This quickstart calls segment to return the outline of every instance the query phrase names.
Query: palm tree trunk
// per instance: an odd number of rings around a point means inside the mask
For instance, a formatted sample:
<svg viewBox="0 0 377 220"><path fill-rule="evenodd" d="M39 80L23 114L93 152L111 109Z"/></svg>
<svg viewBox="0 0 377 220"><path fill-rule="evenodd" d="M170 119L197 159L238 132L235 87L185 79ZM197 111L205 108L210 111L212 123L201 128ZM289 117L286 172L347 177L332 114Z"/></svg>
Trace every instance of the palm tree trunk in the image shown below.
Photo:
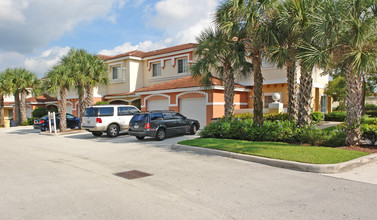
<svg viewBox="0 0 377 220"><path fill-rule="evenodd" d="M225 113L224 111L225 117L229 117L233 115L234 107L234 76L230 69L228 67L225 71L224 69L224 90L225 104Z"/></svg>
<svg viewBox="0 0 377 220"><path fill-rule="evenodd" d="M287 69L288 89L288 108L287 110L290 120L298 121L298 112L297 93L297 92L298 87L297 82L296 63L297 62L293 61L288 63L286 67Z"/></svg>
<svg viewBox="0 0 377 220"><path fill-rule="evenodd" d="M4 127L5 125L5 117L4 102L4 95L2 94L0 94L0 127Z"/></svg>
<svg viewBox="0 0 377 220"><path fill-rule="evenodd" d="M79 98L78 96L79 105L78 103L79 109L79 113L80 123L81 121L82 123L84 113L85 113L86 104L85 102L84 91L79 91ZM81 124L81 122L80 125L79 126L81 130Z"/></svg>
<svg viewBox="0 0 377 220"><path fill-rule="evenodd" d="M313 81L311 71L306 70L305 68L301 66L300 87L299 104L298 111L299 109L298 118L298 122L299 126L303 126L310 125L311 120L310 116L311 112L312 90L312 83Z"/></svg>
<svg viewBox="0 0 377 220"><path fill-rule="evenodd" d="M88 85L87 87L86 85L86 106L93 106L94 104L93 91L93 87L92 87Z"/></svg>
<svg viewBox="0 0 377 220"><path fill-rule="evenodd" d="M67 90L64 88L60 88L60 92L59 90L60 96L60 101L59 105L60 111L60 125L59 123L60 131L62 132L66 131L66 124L67 126L66 119L66 100Z"/></svg>
<svg viewBox="0 0 377 220"><path fill-rule="evenodd" d="M21 92L20 109L20 116L21 120L20 123L23 124L25 122L27 122L26 105L26 100L27 92L26 90L22 90Z"/></svg>
<svg viewBox="0 0 377 220"><path fill-rule="evenodd" d="M253 69L254 77L254 119L253 119L255 124L262 125L263 123L263 102L262 98L263 92L263 78L261 70L261 66L262 60L261 61L260 51L257 49L255 49L253 55L252 59L254 70Z"/></svg>
<svg viewBox="0 0 377 220"><path fill-rule="evenodd" d="M352 73L351 68L348 68L346 74L346 87L347 91L346 106L346 146L356 145L360 145L361 135L361 129L360 131L361 123L361 118L362 108L361 104L362 96L362 81L361 76Z"/></svg>
<svg viewBox="0 0 377 220"><path fill-rule="evenodd" d="M363 75L362 78L362 84L363 82L362 91L362 98L361 102L362 110L362 116L365 115L365 105L366 89L366 82L365 75Z"/></svg>
<svg viewBox="0 0 377 220"><path fill-rule="evenodd" d="M20 100L19 93L17 90L14 94L15 104L15 114L16 120L15 118L16 125L20 125L21 120L20 111Z"/></svg>

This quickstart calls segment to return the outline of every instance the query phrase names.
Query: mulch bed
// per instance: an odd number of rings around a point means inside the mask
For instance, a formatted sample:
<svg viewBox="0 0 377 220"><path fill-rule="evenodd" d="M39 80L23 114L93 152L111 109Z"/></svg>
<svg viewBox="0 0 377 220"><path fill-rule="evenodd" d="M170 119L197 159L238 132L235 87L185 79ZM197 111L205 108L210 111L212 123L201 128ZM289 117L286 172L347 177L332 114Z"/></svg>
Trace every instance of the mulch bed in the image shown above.
<svg viewBox="0 0 377 220"><path fill-rule="evenodd" d="M370 153L377 153L377 146L367 145L363 145L361 146L350 146L338 147L336 148L342 149L353 150L365 152Z"/></svg>

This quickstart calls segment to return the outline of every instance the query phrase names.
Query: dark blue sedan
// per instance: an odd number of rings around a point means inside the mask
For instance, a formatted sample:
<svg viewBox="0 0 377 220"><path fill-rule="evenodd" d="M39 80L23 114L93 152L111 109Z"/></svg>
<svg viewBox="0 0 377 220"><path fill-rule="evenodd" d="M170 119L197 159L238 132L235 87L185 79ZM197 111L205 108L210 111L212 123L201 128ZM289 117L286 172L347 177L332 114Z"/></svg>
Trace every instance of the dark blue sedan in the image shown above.
<svg viewBox="0 0 377 220"><path fill-rule="evenodd" d="M39 119L35 119L34 122L34 129L40 129L41 131L45 131L49 130L48 116L46 115ZM66 116L67 128L71 128L72 129L78 127L80 123L80 119L71 114L67 113L66 112ZM60 120L60 116L59 118L60 113L58 113L56 115L57 129L59 128ZM50 125L53 126L53 123Z"/></svg>

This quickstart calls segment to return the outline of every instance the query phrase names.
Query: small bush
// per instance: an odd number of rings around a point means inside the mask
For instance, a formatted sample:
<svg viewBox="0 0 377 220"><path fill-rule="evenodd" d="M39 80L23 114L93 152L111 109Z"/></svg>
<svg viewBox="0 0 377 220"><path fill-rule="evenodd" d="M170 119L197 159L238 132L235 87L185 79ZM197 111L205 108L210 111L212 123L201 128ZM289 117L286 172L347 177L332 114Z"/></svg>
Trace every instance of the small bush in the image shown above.
<svg viewBox="0 0 377 220"><path fill-rule="evenodd" d="M363 139L369 141L372 145L376 145L375 144L377 140L377 125L373 124L362 124L361 129L362 133L362 137Z"/></svg>
<svg viewBox="0 0 377 220"><path fill-rule="evenodd" d="M42 117L47 114L47 109L43 107L38 107L34 109L32 113L32 116L36 118L38 118Z"/></svg>
<svg viewBox="0 0 377 220"><path fill-rule="evenodd" d="M311 120L316 123L317 123L324 120L324 114L321 112L315 111L317 112L313 112L311 115Z"/></svg>
<svg viewBox="0 0 377 220"><path fill-rule="evenodd" d="M377 110L377 105L373 104L370 104L366 103L365 105L365 109L366 111L371 110Z"/></svg>
<svg viewBox="0 0 377 220"><path fill-rule="evenodd" d="M252 119L253 118L253 114L248 112L247 112L233 116L236 118L244 120L247 119Z"/></svg>
<svg viewBox="0 0 377 220"><path fill-rule="evenodd" d="M367 110L366 113L368 116L373 117L377 117L377 110Z"/></svg>
<svg viewBox="0 0 377 220"><path fill-rule="evenodd" d="M34 125L34 118L29 118L27 119L28 125Z"/></svg>
<svg viewBox="0 0 377 220"><path fill-rule="evenodd" d="M324 136L324 141L321 143L323 146L334 147L344 146L345 144L346 139L346 135L344 131L342 130L334 130L332 131L328 131Z"/></svg>
<svg viewBox="0 0 377 220"><path fill-rule="evenodd" d="M111 104L107 101L99 101L94 104L96 105L107 105Z"/></svg>
<svg viewBox="0 0 377 220"><path fill-rule="evenodd" d="M332 113L325 114L325 121L337 121L341 122L345 121L346 115L346 113L344 112L330 112Z"/></svg>
<svg viewBox="0 0 377 220"><path fill-rule="evenodd" d="M288 120L289 118L287 113L271 113L269 114L264 114L263 116L265 120L274 121L280 120L278 121Z"/></svg>
<svg viewBox="0 0 377 220"><path fill-rule="evenodd" d="M28 126L29 125L28 121L26 121L22 123L21 126Z"/></svg>

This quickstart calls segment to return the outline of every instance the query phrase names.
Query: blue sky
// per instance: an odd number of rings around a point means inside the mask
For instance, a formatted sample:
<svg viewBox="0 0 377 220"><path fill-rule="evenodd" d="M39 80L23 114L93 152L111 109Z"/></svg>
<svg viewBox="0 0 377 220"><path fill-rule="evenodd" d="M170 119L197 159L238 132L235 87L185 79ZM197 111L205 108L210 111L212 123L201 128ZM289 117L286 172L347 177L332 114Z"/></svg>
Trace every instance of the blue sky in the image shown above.
<svg viewBox="0 0 377 220"><path fill-rule="evenodd" d="M50 67L57 64L60 58L69 52L69 48L82 48L91 53L98 54L113 55L137 49L147 51L195 41L195 37L206 27L210 25L219 0L0 0L0 72L9 67L23 67L37 74L38 77L43 77Z"/></svg>

